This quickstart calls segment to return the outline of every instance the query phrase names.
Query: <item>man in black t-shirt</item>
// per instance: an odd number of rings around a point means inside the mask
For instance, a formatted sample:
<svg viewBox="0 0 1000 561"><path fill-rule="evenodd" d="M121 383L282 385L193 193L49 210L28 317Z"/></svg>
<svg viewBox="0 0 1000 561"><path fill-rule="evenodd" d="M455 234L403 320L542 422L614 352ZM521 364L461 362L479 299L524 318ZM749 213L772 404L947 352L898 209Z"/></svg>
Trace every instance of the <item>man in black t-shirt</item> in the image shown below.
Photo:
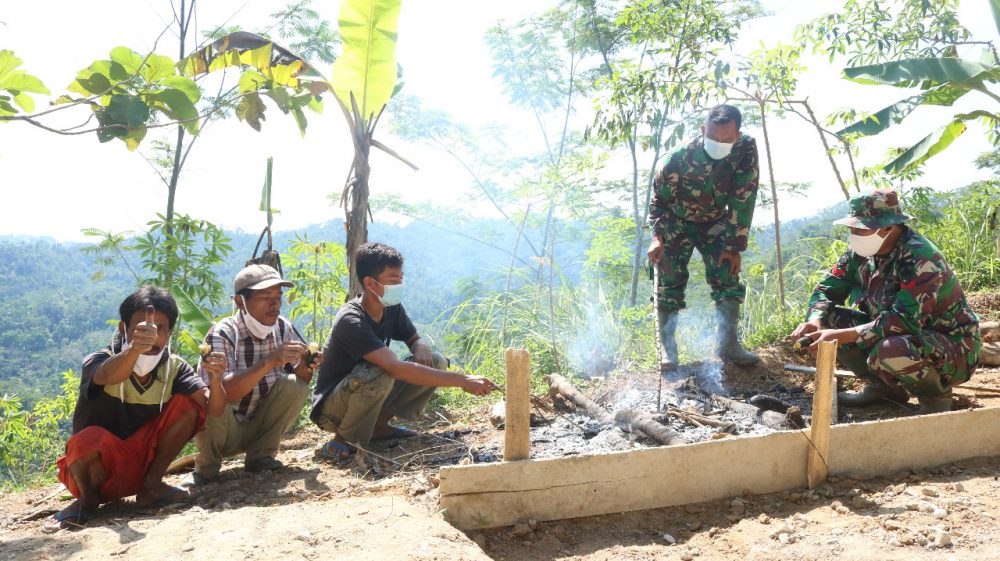
<svg viewBox="0 0 1000 561"><path fill-rule="evenodd" d="M487 378L447 371L448 361L423 342L402 306L403 256L394 248L378 243L366 243L357 250L355 272L363 287L363 293L342 306L337 315L323 353L324 359L317 379L310 418L322 429L334 433L334 438L323 446L323 455L338 461L347 461L355 450L354 444L366 447L370 441L412 436L415 432L389 424L393 417L415 419L438 387L459 387L472 395L485 396L499 387ZM392 340L405 341L413 356L402 361L387 347Z"/></svg>
<svg viewBox="0 0 1000 561"><path fill-rule="evenodd" d="M119 309L118 331L110 346L84 358L79 396L73 417L73 434L67 443L65 456L57 460L58 478L77 500L56 514L45 531L86 523L101 503L134 495L138 506L156 506L178 502L189 496L185 490L165 484L162 479L169 464L204 423L206 415L219 416L228 401L221 380L226 358L220 353L213 353L202 361L207 375L207 385L183 359L170 353L169 340L178 316L178 308L172 296L164 289L147 284L125 299Z"/></svg>

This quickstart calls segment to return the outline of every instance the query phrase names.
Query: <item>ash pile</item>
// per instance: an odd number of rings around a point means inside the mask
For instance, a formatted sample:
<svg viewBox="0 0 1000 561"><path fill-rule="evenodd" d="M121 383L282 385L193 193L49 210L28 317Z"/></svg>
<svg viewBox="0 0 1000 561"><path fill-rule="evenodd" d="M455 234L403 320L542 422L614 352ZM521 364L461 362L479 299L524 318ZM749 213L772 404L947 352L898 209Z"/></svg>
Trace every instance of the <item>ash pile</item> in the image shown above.
<svg viewBox="0 0 1000 561"><path fill-rule="evenodd" d="M621 378L618 384L606 384L602 391L588 391L594 397L588 397L563 376L553 375L545 377L550 389L548 399L534 398L532 404L531 455L535 459L630 450L647 447L693 443L739 435L761 435L779 431L805 428L807 424L802 412L812 401L798 389L772 388L771 395L728 397L721 384L722 364L717 361L704 361L684 365L667 374L661 387L645 387ZM494 409L492 420L495 426L502 426L503 402Z"/></svg>

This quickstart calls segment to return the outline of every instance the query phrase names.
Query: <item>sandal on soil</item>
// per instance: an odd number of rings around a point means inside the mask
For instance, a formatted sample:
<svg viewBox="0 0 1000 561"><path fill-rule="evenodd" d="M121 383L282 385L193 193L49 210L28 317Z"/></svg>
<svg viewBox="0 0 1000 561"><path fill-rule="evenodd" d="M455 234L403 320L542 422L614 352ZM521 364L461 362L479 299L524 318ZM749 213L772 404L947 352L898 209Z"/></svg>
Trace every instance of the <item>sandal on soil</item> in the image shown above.
<svg viewBox="0 0 1000 561"><path fill-rule="evenodd" d="M194 494L183 488L168 485L168 489L159 497L151 503L147 505L138 505L141 510L153 510L173 505L184 504L189 502L194 498Z"/></svg>
<svg viewBox="0 0 1000 561"><path fill-rule="evenodd" d="M42 531L46 533L53 533L61 529L80 528L86 526L89 521L95 517L95 512L80 510L75 512L70 512L60 511L54 514L51 521L43 526Z"/></svg>
<svg viewBox="0 0 1000 561"><path fill-rule="evenodd" d="M373 438L373 440L390 440L397 439L416 437L419 433L404 426L390 426L393 430L387 435L377 438Z"/></svg>
<svg viewBox="0 0 1000 561"><path fill-rule="evenodd" d="M341 443L335 440L330 440L323 445L321 449L321 456L339 466L344 466L353 460L356 449L349 445Z"/></svg>

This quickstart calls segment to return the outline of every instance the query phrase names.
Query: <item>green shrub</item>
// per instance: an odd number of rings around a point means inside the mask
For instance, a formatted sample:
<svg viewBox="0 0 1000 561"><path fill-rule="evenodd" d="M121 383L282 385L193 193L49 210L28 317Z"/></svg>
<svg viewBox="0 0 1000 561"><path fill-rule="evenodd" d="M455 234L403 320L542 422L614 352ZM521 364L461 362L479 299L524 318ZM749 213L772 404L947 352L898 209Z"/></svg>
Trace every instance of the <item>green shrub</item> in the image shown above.
<svg viewBox="0 0 1000 561"><path fill-rule="evenodd" d="M80 379L71 369L62 374L63 382L60 394L40 401L29 411L24 410L17 396L4 395L0 401L0 489L5 491L24 488L55 480L55 461L64 454L65 443L71 433L71 420L78 396Z"/></svg>

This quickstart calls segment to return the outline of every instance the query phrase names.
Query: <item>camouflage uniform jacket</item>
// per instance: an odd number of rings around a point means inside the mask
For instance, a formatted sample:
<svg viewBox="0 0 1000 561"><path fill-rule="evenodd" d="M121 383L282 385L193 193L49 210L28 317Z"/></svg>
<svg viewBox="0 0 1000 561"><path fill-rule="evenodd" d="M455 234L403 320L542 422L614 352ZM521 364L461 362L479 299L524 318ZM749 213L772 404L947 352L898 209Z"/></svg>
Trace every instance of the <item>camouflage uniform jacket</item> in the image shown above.
<svg viewBox="0 0 1000 561"><path fill-rule="evenodd" d="M869 347L887 337L895 335L913 335L923 339L926 332L939 332L955 343L964 342L968 351L974 354L970 363L975 365L981 345L977 316L968 304L956 276L937 248L921 234L903 225L904 230L895 247L886 255L866 258L849 251L842 255L830 273L818 286L810 299L807 320L825 318L832 307L848 300L874 320L857 328L859 333L858 345Z"/></svg>
<svg viewBox="0 0 1000 561"><path fill-rule="evenodd" d="M656 234L664 235L664 214L669 211L686 221L704 223L724 219L726 223L724 249L741 252L746 249L755 205L758 185L758 154L755 140L747 135L743 135L735 142L731 154L721 160L712 160L705 151L700 137L677 149L670 155L666 164L654 179L654 195L649 214L649 221Z"/></svg>

